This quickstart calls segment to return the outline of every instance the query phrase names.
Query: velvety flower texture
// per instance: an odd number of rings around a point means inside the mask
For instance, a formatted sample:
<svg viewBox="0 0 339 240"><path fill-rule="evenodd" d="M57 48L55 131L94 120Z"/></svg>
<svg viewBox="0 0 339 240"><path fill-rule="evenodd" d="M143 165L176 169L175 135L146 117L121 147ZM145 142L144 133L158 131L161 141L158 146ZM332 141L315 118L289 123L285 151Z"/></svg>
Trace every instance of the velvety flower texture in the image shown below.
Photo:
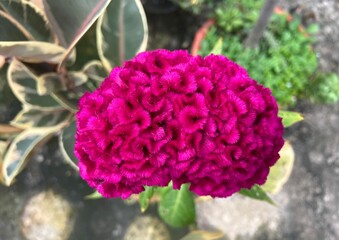
<svg viewBox="0 0 339 240"><path fill-rule="evenodd" d="M81 98L77 115L77 128L75 152L79 160L80 175L90 186L96 188L104 197L117 197L128 198L131 194L143 192L145 186L167 186L172 179L174 188L178 189L183 183L190 183L190 190L199 195L209 195L213 197L226 197L244 188L249 188L255 184L264 184L270 168L279 158L278 152L283 144L283 127L278 114L277 105L269 90L250 78L244 69L223 56L194 57L183 51L156 50L141 53L121 67L115 67L99 88L92 93L87 93Z"/></svg>

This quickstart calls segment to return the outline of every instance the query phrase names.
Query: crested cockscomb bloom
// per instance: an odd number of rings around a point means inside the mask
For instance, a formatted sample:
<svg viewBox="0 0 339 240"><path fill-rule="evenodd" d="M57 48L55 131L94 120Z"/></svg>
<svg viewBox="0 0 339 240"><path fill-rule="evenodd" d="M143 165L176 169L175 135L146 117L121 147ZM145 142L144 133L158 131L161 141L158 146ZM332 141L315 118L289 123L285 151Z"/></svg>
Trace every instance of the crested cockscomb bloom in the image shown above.
<svg viewBox="0 0 339 240"><path fill-rule="evenodd" d="M276 102L269 89L263 87L249 77L245 69L223 56L212 55L205 57L194 57L183 51L156 50L138 54L134 59L125 62L122 67L115 67L99 88L92 93L87 93L81 98L77 115L77 127L75 153L79 160L80 175L90 186L96 188L104 197L119 197L126 198L135 193L139 193L144 190L144 186L167 186L172 179L174 188L178 189L182 184L189 183L191 191L199 195L209 195L213 197L226 197L244 188L249 188L255 184L264 184L270 168L279 158L279 151L283 144L283 129Z"/></svg>

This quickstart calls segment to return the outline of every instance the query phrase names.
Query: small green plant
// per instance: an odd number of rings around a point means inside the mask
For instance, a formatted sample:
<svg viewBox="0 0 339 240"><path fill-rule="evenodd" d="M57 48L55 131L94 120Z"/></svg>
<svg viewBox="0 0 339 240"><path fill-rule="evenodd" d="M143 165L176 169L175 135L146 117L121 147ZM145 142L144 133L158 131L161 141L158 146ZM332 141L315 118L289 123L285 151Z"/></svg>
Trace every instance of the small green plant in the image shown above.
<svg viewBox="0 0 339 240"><path fill-rule="evenodd" d="M336 74L332 73L324 74L326 73L321 73L316 76L314 81L310 83L310 98L314 101L320 103L325 103L329 104L334 103L339 101L339 76Z"/></svg>
<svg viewBox="0 0 339 240"><path fill-rule="evenodd" d="M316 53L313 48L315 40L314 34L317 32L318 27L315 23L304 29L298 16L292 16L280 9L276 9L260 43L258 48L246 48L243 43L247 35L257 19L263 1L240 1L227 8L223 9L219 8L216 11L216 24L210 29L201 45L201 54L206 55L213 49L220 37L223 41L221 54L225 55L245 67L252 78L263 84L271 89L279 104L283 107L293 106L298 98L306 97L306 92L311 91L309 87L314 74L317 72L318 63ZM327 87L332 88L335 86L334 81L327 81ZM331 99L335 99L335 91L332 91ZM320 92L322 88L313 86L312 89L318 89ZM313 84L320 84L320 81L314 81ZM323 99L326 103L324 96L317 100ZM328 84L334 84L332 87Z"/></svg>

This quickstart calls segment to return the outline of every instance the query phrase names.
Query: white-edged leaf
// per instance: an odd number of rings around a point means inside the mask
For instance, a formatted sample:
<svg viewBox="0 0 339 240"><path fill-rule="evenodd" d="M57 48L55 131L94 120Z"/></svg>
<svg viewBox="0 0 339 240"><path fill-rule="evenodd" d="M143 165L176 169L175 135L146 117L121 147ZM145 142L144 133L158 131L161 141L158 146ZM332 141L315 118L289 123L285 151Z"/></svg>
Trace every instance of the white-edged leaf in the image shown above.
<svg viewBox="0 0 339 240"><path fill-rule="evenodd" d="M107 74L101 62L97 60L94 60L88 63L83 67L83 71L90 79L96 81L94 82L101 83L107 76Z"/></svg>
<svg viewBox="0 0 339 240"><path fill-rule="evenodd" d="M0 1L0 11L2 11L4 16L12 22L17 28L20 31L25 35L28 40L35 41L33 40L42 41L47 41L51 40L51 34L48 28L47 24L47 20L44 15L42 11L30 2L25 0L19 1ZM14 38L10 40L15 40Z"/></svg>
<svg viewBox="0 0 339 240"><path fill-rule="evenodd" d="M87 75L85 73L81 72L75 72L71 71L66 74L66 76L62 75L58 73L48 73L40 75L37 80L38 81L37 86L37 91L39 95L44 95L59 91L67 91L68 89L72 89L85 83L88 79Z"/></svg>
<svg viewBox="0 0 339 240"><path fill-rule="evenodd" d="M35 127L50 127L58 125L67 121L71 118L72 114L68 111L64 109L47 110L43 110L39 108L33 108L26 106L28 105L23 105L23 108L16 116L11 122L11 126L12 125L19 128L25 129Z"/></svg>
<svg viewBox="0 0 339 240"><path fill-rule="evenodd" d="M100 16L107 6L111 0L81 0L63 1L62 4L58 1L52 0L44 0L43 3L44 9L52 29L54 30L61 45L68 49L63 57L63 61L59 64L59 68L61 66L78 41L86 32L96 20Z"/></svg>
<svg viewBox="0 0 339 240"><path fill-rule="evenodd" d="M74 169L78 170L78 160L75 155L74 152L75 139L76 129L76 124L73 120L68 126L64 128L59 137L59 145L66 162L70 164Z"/></svg>
<svg viewBox="0 0 339 240"><path fill-rule="evenodd" d="M103 198L103 196L97 191L94 192L86 196L85 195L85 199L86 199L90 200Z"/></svg>
<svg viewBox="0 0 339 240"><path fill-rule="evenodd" d="M23 168L27 162L37 149L37 147L41 146L52 134L59 130L61 126L46 128L34 128L28 129L22 132L14 138L4 156L3 166L2 169L2 173L5 185L10 186L15 178Z"/></svg>
<svg viewBox="0 0 339 240"><path fill-rule="evenodd" d="M33 108L37 108L53 110L63 108L50 96L39 96L37 90L37 77L22 63L14 59L11 63L8 70L7 74L9 84L13 92L18 99L25 105L27 105Z"/></svg>
<svg viewBox="0 0 339 240"><path fill-rule="evenodd" d="M219 240L223 239L224 235L222 232L215 232L200 230L193 230L182 238L179 240Z"/></svg>
<svg viewBox="0 0 339 240"><path fill-rule="evenodd" d="M65 52L64 48L54 44L45 42L33 41L7 41L5 42L0 42L0 55L8 57L15 57L26 62L33 63L40 63L45 61L52 63L59 63L63 58Z"/></svg>
<svg viewBox="0 0 339 240"><path fill-rule="evenodd" d="M291 144L287 141L285 141L285 143L279 153L280 155L280 159L270 168L270 172L267 179L266 184L262 185L262 189L266 192L273 194L280 192L283 186L288 180L291 174L293 167L295 156L293 148Z"/></svg>
<svg viewBox="0 0 339 240"><path fill-rule="evenodd" d="M108 73L114 65L122 65L123 62L132 58L138 53L146 49L148 36L148 30L146 16L141 3L140 0L112 0L106 9L103 15L99 17L97 25L97 41L99 57Z"/></svg>

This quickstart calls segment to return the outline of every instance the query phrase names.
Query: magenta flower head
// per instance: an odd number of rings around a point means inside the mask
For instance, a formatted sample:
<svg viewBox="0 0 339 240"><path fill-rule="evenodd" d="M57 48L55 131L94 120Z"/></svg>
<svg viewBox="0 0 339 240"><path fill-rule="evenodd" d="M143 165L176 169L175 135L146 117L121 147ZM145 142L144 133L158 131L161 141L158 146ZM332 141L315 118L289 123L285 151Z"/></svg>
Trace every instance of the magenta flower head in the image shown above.
<svg viewBox="0 0 339 240"><path fill-rule="evenodd" d="M213 197L226 197L244 188L250 188L255 184L264 184L270 167L279 159L278 153L283 144L283 126L278 114L277 104L270 91L251 79L243 68L223 56L194 57L183 51L156 50L140 53L133 59L124 63L123 67L115 67L99 88L92 93L87 93L81 98L77 115L77 127L75 153L79 160L80 175L90 186L96 188L104 197L117 197L128 198L131 194L143 192L145 186L167 186L172 179L174 188L179 189L182 184L189 183L191 191L199 195L209 195Z"/></svg>

